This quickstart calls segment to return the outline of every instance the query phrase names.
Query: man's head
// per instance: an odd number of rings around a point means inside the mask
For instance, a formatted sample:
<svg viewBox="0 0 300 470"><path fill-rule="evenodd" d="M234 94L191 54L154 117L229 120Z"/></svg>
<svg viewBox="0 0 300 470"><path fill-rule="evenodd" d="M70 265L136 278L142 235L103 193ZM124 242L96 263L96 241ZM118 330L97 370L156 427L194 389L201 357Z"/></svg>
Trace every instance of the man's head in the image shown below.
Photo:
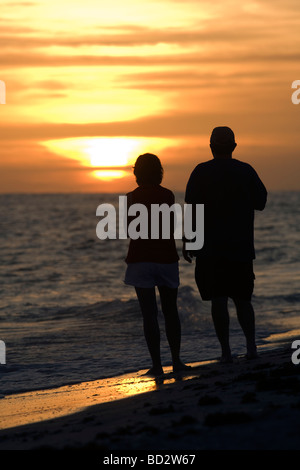
<svg viewBox="0 0 300 470"><path fill-rule="evenodd" d="M231 158L233 152L236 147L235 137L233 131L228 127L224 126L220 126L213 129L210 140L210 145L212 153L215 158Z"/></svg>

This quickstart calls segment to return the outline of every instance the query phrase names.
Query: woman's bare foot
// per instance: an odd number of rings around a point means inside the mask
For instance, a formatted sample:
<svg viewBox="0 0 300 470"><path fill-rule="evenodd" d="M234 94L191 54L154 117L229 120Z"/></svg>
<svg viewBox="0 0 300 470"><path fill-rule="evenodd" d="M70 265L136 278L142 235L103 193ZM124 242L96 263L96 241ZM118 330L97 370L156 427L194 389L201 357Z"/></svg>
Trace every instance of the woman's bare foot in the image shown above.
<svg viewBox="0 0 300 470"><path fill-rule="evenodd" d="M180 361L176 361L173 365L173 372L176 372L187 371L191 369L192 369L192 367L185 364L182 361L178 360Z"/></svg>
<svg viewBox="0 0 300 470"><path fill-rule="evenodd" d="M144 375L156 377L164 374L163 368L160 366L153 366L152 368L147 371Z"/></svg>
<svg viewBox="0 0 300 470"><path fill-rule="evenodd" d="M229 346L225 345L222 346L222 351L221 355L220 362L224 364L232 363L233 361L231 353L231 350Z"/></svg>
<svg viewBox="0 0 300 470"><path fill-rule="evenodd" d="M227 354L225 355L223 354L220 359L220 362L224 364L228 364L233 362L233 360L231 354Z"/></svg>
<svg viewBox="0 0 300 470"><path fill-rule="evenodd" d="M247 351L246 358L249 359L249 360L258 358L257 349L255 344L247 344Z"/></svg>

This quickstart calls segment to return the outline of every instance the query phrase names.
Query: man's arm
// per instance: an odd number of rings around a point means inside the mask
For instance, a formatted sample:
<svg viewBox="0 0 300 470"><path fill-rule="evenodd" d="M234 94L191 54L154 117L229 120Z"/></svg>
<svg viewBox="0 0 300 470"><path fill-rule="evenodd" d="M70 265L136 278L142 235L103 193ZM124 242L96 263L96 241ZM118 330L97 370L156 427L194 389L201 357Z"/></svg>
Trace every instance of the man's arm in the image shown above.
<svg viewBox="0 0 300 470"><path fill-rule="evenodd" d="M185 202L188 204L194 203L195 201L195 194L197 186L199 189L199 184L197 185L197 181L196 169L198 169L198 167L196 167L192 172L187 183L185 194Z"/></svg>
<svg viewBox="0 0 300 470"><path fill-rule="evenodd" d="M252 190L253 206L255 210L258 210L262 211L265 207L267 200L267 191L264 185L255 170L252 168L253 171L252 176Z"/></svg>
<svg viewBox="0 0 300 470"><path fill-rule="evenodd" d="M197 181L196 172L197 174L196 168L198 169L198 167L196 167L193 171L190 176L186 187L185 196L185 202L192 205L192 230L195 231L196 224L195 217L196 210L195 209L195 202L194 202L196 197L195 192L196 194L196 188L200 189L199 188L199 181L197 185ZM186 240L185 236L184 236L182 241L183 241L182 253L184 258L187 262L192 263L192 252L187 250L186 247L186 242L190 240Z"/></svg>

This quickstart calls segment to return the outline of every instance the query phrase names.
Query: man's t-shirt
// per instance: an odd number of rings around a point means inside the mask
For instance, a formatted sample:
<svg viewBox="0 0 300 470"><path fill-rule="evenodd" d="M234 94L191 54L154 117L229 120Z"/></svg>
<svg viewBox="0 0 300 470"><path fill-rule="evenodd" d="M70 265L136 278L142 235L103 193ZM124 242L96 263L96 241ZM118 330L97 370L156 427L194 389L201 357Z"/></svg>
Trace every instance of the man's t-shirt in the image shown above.
<svg viewBox="0 0 300 470"><path fill-rule="evenodd" d="M142 204L148 209L148 239L144 239L140 238L136 239L130 239L129 247L127 256L125 260L127 263L144 262L169 263L173 263L179 260L172 229L172 224L170 224L170 239L164 239L161 237L158 239L151 239L151 204L166 204L171 207L174 204L175 200L174 194L169 190L159 185L144 185L138 187L133 191L127 194L128 208L132 205L137 203ZM130 218L128 218L128 222L130 223Z"/></svg>
<svg viewBox="0 0 300 470"><path fill-rule="evenodd" d="M196 255L200 257L224 257L241 261L247 261L255 258L254 241L254 210L263 210L266 204L267 192L265 187L255 171L249 164L231 158L229 159L215 159L199 164L192 172L186 188L185 201L189 204L204 204L204 246Z"/></svg>

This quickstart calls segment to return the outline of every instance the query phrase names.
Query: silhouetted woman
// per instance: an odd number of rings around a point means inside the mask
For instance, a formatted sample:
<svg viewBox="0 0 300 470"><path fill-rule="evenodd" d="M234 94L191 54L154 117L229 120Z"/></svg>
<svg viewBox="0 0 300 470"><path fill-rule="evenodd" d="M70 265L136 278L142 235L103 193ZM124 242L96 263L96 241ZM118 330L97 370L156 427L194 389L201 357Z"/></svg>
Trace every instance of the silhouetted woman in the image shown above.
<svg viewBox="0 0 300 470"><path fill-rule="evenodd" d="M162 311L165 319L166 333L171 352L174 372L190 368L180 360L181 326L177 308L177 296L179 280L178 256L172 230L170 230L170 239L161 239L161 233L159 239L151 239L151 204L167 204L171 207L175 200L173 193L160 185L163 177L163 169L159 158L155 155L147 153L138 157L134 167L134 172L138 186L135 190L127 194L128 207L135 203L143 204L148 209L148 239L139 238L130 240L128 252L126 259L127 265L125 283L134 286L143 317L144 333L153 365L147 374L156 376L163 373L160 354L160 332L157 316L158 312L155 287L157 286L159 291Z"/></svg>

